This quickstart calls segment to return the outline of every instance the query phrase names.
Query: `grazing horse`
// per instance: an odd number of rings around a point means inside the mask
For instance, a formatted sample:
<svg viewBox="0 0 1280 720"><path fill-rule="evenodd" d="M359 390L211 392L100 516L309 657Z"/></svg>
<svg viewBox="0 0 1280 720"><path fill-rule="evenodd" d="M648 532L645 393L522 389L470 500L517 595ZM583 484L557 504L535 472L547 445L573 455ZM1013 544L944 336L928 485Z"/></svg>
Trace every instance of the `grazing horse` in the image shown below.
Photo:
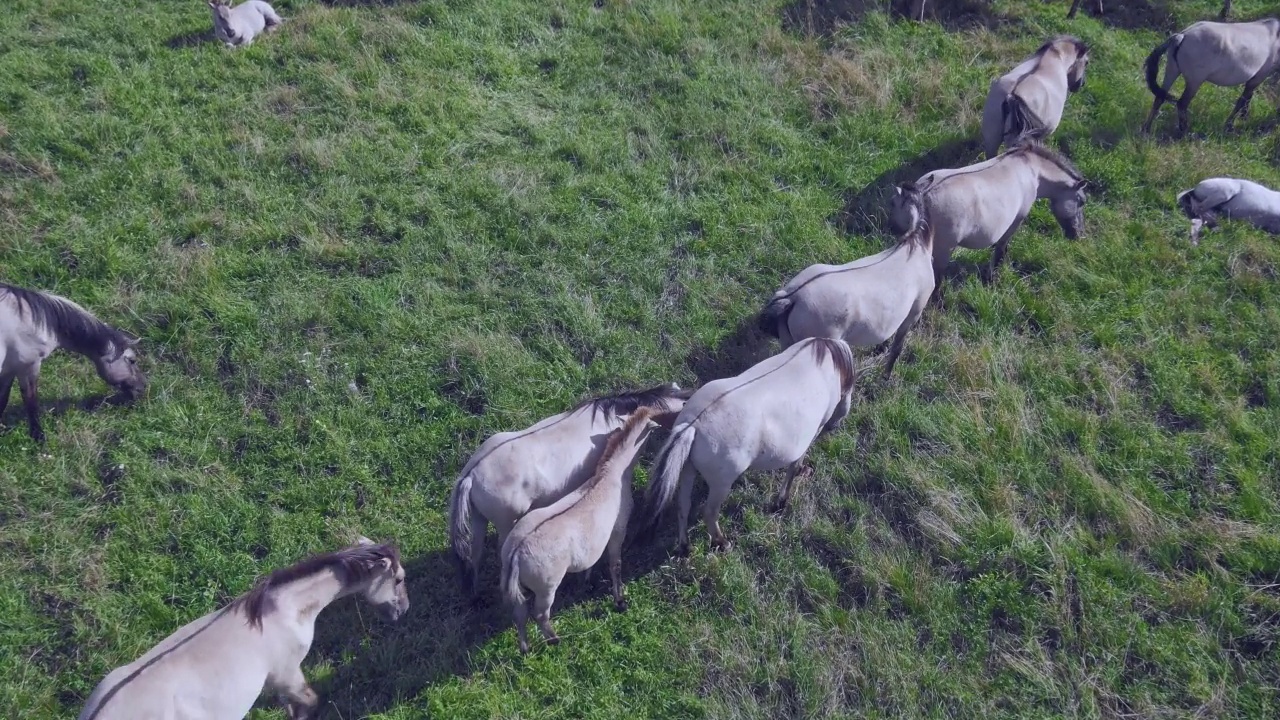
<svg viewBox="0 0 1280 720"><path fill-rule="evenodd" d="M492 522L498 533L498 547L502 547L516 522L528 511L555 503L591 478L610 433L624 425L631 415L644 408L678 412L692 392L672 384L588 400L565 412L545 419L520 431L498 433L486 440L464 466L450 499L450 539L463 588L475 596L479 590L478 580L488 523Z"/></svg>
<svg viewBox="0 0 1280 720"><path fill-rule="evenodd" d="M906 183L894 189L907 213L912 213L911 229L889 250L842 265L819 264L808 267L776 292L759 317L761 330L779 339L784 349L801 340L813 337L841 337L852 347L870 347L894 338L884 368L885 378L889 377L902 349L906 335L918 319L933 292L935 281L932 265L932 234L927 221L921 195L912 183Z"/></svg>
<svg viewBox="0 0 1280 720"><path fill-rule="evenodd" d="M547 507L532 510L517 522L502 546L502 586L505 598L513 611L521 653L529 651L526 632L527 610L524 587L534 592L534 617L549 645L560 642L550 622L550 612L558 588L566 574L591 569L607 549L615 606L620 612L626 609L621 580L621 552L632 507L632 476L637 455L653 429L660 425L653 420L654 409L646 407L634 412L622 427L611 434L590 479L573 492Z"/></svg>
<svg viewBox="0 0 1280 720"><path fill-rule="evenodd" d="M1045 43L1030 57L1006 74L992 81L984 108L981 134L984 152L988 158L995 157L1002 143L1009 147L1026 134L1041 140L1054 132L1060 123L1068 94L1079 91L1084 86L1090 50L1081 40L1062 35Z"/></svg>
<svg viewBox="0 0 1280 720"><path fill-rule="evenodd" d="M271 31L284 22L269 3L260 0L248 0L235 7L231 7L228 0L209 0L208 4L212 12L215 35L228 48L251 44L256 35Z"/></svg>
<svg viewBox="0 0 1280 720"><path fill-rule="evenodd" d="M712 381L696 391L680 412L670 436L655 460L656 473L645 494L649 527L655 526L678 489L679 496L678 521L679 553L688 553L688 522L694 479L700 473L710 488L703 515L714 548L726 549L730 546L718 523L719 511L735 481L747 471L771 471L786 467L788 471L774 507L781 508L787 504L794 480L813 441L836 428L849 413L855 377L854 362L850 348L842 339L808 338L759 363L738 376Z"/></svg>
<svg viewBox="0 0 1280 720"><path fill-rule="evenodd" d="M1232 131L1236 117L1247 118L1254 90L1280 67L1280 20L1270 18L1253 22L1239 23L1197 22L1180 32L1170 36L1149 55L1145 65L1147 85L1154 96L1153 106L1141 130L1148 134L1164 102L1175 102L1178 110L1178 136L1184 134L1190 127L1188 107L1204 82L1227 88L1244 84L1244 89L1226 122L1225 130ZM1169 91L1180 75L1185 78L1185 87L1181 98L1173 97ZM1157 84L1160 58L1167 53L1168 59L1163 85Z"/></svg>
<svg viewBox="0 0 1280 720"><path fill-rule="evenodd" d="M301 665L313 643L315 619L324 608L341 597L359 594L394 623L410 607L398 548L359 538L358 545L333 553L316 556L268 575L249 592L228 605L183 626L137 660L114 670L93 690L78 720L242 720L265 688L275 690L286 704L291 720L313 718L320 701L302 674Z"/></svg>
<svg viewBox="0 0 1280 720"><path fill-rule="evenodd" d="M990 268L993 273L1005 255L1010 239L1023 223L1037 199L1048 198L1052 212L1067 238L1075 239L1083 233L1086 180L1066 158L1029 138L1025 138L1018 145L992 159L960 169L937 170L925 174L915 183L923 195L927 216L933 231L933 253L936 295L941 299L943 274L956 247L979 249L994 247ZM896 196L890 206L890 227L899 232L910 226L911 217Z"/></svg>
<svg viewBox="0 0 1280 720"><path fill-rule="evenodd" d="M57 349L64 348L92 359L100 378L131 399L135 399L147 383L138 366L135 348L138 340L104 323L76 303L60 296L0 283L0 418L6 409L14 380L18 381L25 407L30 436L41 443L45 438L39 419L38 378L42 362Z"/></svg>
<svg viewBox="0 0 1280 720"><path fill-rule="evenodd" d="M1191 221L1191 238L1193 246L1198 244L1203 225L1215 228L1219 218L1244 220L1272 234L1280 234L1280 193L1252 181L1233 178L1207 178L1194 188L1180 193L1177 197L1178 205Z"/></svg>

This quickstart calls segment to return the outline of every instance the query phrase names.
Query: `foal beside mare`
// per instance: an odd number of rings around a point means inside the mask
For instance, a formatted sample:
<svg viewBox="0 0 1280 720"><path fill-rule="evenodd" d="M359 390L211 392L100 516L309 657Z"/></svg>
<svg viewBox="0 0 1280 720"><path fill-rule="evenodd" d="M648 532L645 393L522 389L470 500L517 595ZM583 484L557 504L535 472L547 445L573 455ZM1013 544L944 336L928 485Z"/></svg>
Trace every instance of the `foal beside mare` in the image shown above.
<svg viewBox="0 0 1280 720"><path fill-rule="evenodd" d="M632 476L636 457L652 430L658 426L652 408L641 408L631 415L623 426L612 433L591 478L579 488L550 506L531 511L515 525L502 547L502 586L504 595L514 614L521 653L527 653L529 649L526 632L527 609L524 587L534 592L534 618L549 644L557 644L559 639L550 623L550 613L557 589L567 573L590 570L607 549L615 605L620 612L626 608L621 579L621 552L632 507Z"/></svg>
<svg viewBox="0 0 1280 720"><path fill-rule="evenodd" d="M300 667L312 644L316 618L323 609L341 597L359 594L393 623L410 607L398 548L360 538L356 546L311 558L267 575L249 592L223 608L186 624L135 661L114 670L95 688L78 718L83 720L243 720L265 687L275 690L286 704L290 720L304 720L314 717L320 699L307 683Z"/></svg>
<svg viewBox="0 0 1280 720"><path fill-rule="evenodd" d="M40 443L46 439L39 420L38 378L42 362L57 349L63 348L90 358L102 379L130 399L135 399L147 383L145 377L137 365L136 347L138 340L104 323L76 303L60 296L0 283L0 419L7 406L14 381L18 381L25 407L30 436Z"/></svg>

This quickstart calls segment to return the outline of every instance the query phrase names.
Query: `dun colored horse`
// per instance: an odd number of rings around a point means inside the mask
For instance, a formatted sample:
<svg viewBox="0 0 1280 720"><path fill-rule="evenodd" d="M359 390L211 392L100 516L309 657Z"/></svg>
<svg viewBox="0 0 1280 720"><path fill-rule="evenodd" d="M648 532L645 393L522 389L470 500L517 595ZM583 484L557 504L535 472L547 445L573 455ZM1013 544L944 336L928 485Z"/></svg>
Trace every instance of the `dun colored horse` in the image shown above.
<svg viewBox="0 0 1280 720"><path fill-rule="evenodd" d="M279 26L283 21L270 4L261 0L248 0L237 6L231 7L228 0L209 0L208 4L212 11L215 35L228 49L250 44L257 35L269 32Z"/></svg>
<svg viewBox="0 0 1280 720"><path fill-rule="evenodd" d="M1233 178L1218 177L1204 180L1194 188L1180 193L1177 197L1178 205L1192 222L1191 233L1192 244L1197 246L1203 227L1215 228L1220 218L1246 221L1273 234L1280 234L1280 193L1252 181Z"/></svg>

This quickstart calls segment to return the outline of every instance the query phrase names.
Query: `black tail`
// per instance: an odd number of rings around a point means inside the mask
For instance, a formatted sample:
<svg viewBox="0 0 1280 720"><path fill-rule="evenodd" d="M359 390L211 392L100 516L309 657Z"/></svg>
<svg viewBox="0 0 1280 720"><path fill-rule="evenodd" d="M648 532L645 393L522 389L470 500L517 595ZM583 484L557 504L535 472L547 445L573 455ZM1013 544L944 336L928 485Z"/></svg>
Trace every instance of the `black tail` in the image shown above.
<svg viewBox="0 0 1280 720"><path fill-rule="evenodd" d="M783 295L774 297L764 308L758 317L758 326L761 331L773 337L780 339L780 326L785 323L794 303L790 296Z"/></svg>
<svg viewBox="0 0 1280 720"><path fill-rule="evenodd" d="M1146 76L1146 81L1149 89L1157 99L1163 102L1179 102L1179 98L1167 93L1158 83L1159 64L1160 59L1179 38L1178 33L1167 38L1163 43L1156 47L1148 57L1145 64Z"/></svg>
<svg viewBox="0 0 1280 720"><path fill-rule="evenodd" d="M1003 100L1002 109L1004 120L1005 144L1010 147L1021 143L1028 138L1037 141L1043 141L1047 133L1044 124L1026 103L1024 99L1016 94L1011 94Z"/></svg>

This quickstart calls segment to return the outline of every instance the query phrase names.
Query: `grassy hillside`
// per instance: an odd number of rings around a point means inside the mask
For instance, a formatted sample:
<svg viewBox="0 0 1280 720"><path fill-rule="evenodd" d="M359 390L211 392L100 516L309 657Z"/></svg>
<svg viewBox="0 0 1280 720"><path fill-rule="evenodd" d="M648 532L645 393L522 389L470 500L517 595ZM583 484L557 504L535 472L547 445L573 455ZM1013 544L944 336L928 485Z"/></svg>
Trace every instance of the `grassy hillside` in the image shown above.
<svg viewBox="0 0 1280 720"><path fill-rule="evenodd" d="M1235 174L1280 187L1274 90L1258 93L1252 118L1232 137L1220 130L1237 92L1206 88L1192 107L1194 137L1174 143L1170 108L1153 139L1134 135L1149 105L1140 62L1168 31L1218 12L1219 0L1122 7L1066 22L1066 4L1000 1L981 13L916 25L849 5L815 9L759 0L279 2L285 29L239 52L212 42L203 1L6 0L0 19L0 278L66 294L141 337L151 393L135 407L113 406L87 362L61 355L45 365L48 448L33 446L12 403L0 446L0 717L73 718L95 683L179 626L248 590L256 576L342 542L354 531L401 543L414 607L397 628L348 601L324 615L307 669L333 718L1146 717L1276 717L1280 682L1280 457L1280 251L1274 238L1234 225L1192 248L1172 197L1208 175ZM445 548L445 503L458 469L488 433L527 425L586 396L673 380L688 386L740 371L772 350L752 331L754 314L776 287L810 262L841 262L882 248L882 196L893 182L971 162L987 82L1063 31L1094 46L1090 75L1054 140L1094 183L1084 240L1065 241L1046 208L1037 208L990 286L978 276L987 253L960 254L944 310L928 311L889 384L868 373L846 428L814 448L815 473L782 515L766 510L779 476L747 477L726 505L732 552L710 554L700 523L690 561L669 558L673 530L627 556L631 611L615 614L603 585L567 593L556 622L565 643L519 657L490 556L488 603L473 609L458 591ZM1262 13L1265 3L1240 1L1237 16ZM267 703L253 718L284 717Z"/></svg>

